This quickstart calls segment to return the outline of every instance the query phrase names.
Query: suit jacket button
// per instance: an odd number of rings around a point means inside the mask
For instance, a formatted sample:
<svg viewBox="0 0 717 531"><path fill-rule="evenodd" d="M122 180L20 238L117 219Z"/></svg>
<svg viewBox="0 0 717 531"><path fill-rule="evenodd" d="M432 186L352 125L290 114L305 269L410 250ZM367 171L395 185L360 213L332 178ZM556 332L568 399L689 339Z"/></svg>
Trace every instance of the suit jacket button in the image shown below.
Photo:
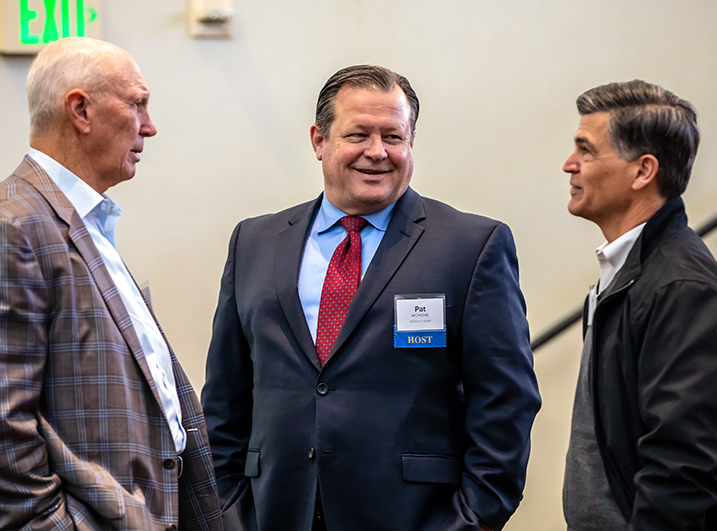
<svg viewBox="0 0 717 531"><path fill-rule="evenodd" d="M327 384L323 383L319 383L316 388L319 395L326 395L328 392L329 388Z"/></svg>
<svg viewBox="0 0 717 531"><path fill-rule="evenodd" d="M308 458L311 460L315 459L316 455L315 449L311 447L308 453Z"/></svg>
<svg viewBox="0 0 717 531"><path fill-rule="evenodd" d="M163 465L165 469L171 470L171 469L175 468L176 465L174 460L172 459L167 459L163 461Z"/></svg>

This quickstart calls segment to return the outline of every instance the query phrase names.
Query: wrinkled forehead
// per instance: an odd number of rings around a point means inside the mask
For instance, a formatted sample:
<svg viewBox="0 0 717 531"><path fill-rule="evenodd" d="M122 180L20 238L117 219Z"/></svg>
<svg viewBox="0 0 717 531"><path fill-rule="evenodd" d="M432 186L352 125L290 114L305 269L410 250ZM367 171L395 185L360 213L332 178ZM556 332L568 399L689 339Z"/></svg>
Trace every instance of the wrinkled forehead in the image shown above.
<svg viewBox="0 0 717 531"><path fill-rule="evenodd" d="M132 57L127 55L108 58L104 66L104 72L108 86L107 88L119 93L134 92L139 92L149 94L149 89L138 65Z"/></svg>

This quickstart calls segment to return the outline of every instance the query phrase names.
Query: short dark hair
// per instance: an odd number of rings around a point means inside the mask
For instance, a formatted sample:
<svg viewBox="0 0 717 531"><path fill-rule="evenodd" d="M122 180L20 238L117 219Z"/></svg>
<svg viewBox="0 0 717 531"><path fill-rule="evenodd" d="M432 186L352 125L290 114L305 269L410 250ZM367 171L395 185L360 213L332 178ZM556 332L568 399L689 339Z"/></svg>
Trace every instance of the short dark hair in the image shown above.
<svg viewBox="0 0 717 531"><path fill-rule="evenodd" d="M606 111L609 115L609 138L613 147L624 160L634 160L645 154L653 154L659 163L656 179L660 194L667 199L681 195L686 189L698 148L700 137L695 109L693 105L661 87L641 80L635 80L627 82L612 83L596 87L579 96L576 103L581 116Z"/></svg>
<svg viewBox="0 0 717 531"><path fill-rule="evenodd" d="M339 70L329 78L319 93L316 110L315 124L322 135L327 136L335 117L335 102L340 89L344 86L358 87L369 89L378 89L389 93L396 85L403 91L408 101L411 111L411 137L415 137L415 130L419 112L419 100L408 80L403 76L383 67L374 65L354 65Z"/></svg>

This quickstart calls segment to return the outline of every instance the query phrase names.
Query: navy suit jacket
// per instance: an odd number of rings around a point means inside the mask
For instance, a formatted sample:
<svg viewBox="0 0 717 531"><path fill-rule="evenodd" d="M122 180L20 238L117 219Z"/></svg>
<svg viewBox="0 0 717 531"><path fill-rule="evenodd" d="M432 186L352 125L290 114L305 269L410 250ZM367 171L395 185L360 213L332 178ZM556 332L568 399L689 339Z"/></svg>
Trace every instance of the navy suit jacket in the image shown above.
<svg viewBox="0 0 717 531"><path fill-rule="evenodd" d="M479 216L461 213L442 203L422 197L409 188L397 203L385 235L361 283L327 364L321 366L303 313L297 290L298 273L306 238L321 198L276 214L243 221L235 228L223 277L208 360L206 382L202 396L227 528L265 531L310 530L318 483L328 529L344 531L398 531L478 529L479 520L494 529L501 529L520 502L529 451L529 432L540 403L532 362L524 300L519 288L517 260L512 235L505 224ZM446 295L447 348L393 348L394 295L437 294Z"/></svg>

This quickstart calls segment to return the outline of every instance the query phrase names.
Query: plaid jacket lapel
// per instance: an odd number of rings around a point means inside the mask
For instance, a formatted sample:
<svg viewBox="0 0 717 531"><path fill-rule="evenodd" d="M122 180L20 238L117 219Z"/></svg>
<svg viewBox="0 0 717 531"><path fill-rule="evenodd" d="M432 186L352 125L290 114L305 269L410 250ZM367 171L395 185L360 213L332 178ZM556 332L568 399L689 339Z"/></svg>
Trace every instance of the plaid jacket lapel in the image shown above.
<svg viewBox="0 0 717 531"><path fill-rule="evenodd" d="M69 237L76 247L84 260L116 324L137 362L150 388L155 399L164 413L155 384L141 346L128 313L105 265L85 225L71 203L47 174L32 158L26 156L22 164L15 173L38 190L53 208L57 214L69 227Z"/></svg>

